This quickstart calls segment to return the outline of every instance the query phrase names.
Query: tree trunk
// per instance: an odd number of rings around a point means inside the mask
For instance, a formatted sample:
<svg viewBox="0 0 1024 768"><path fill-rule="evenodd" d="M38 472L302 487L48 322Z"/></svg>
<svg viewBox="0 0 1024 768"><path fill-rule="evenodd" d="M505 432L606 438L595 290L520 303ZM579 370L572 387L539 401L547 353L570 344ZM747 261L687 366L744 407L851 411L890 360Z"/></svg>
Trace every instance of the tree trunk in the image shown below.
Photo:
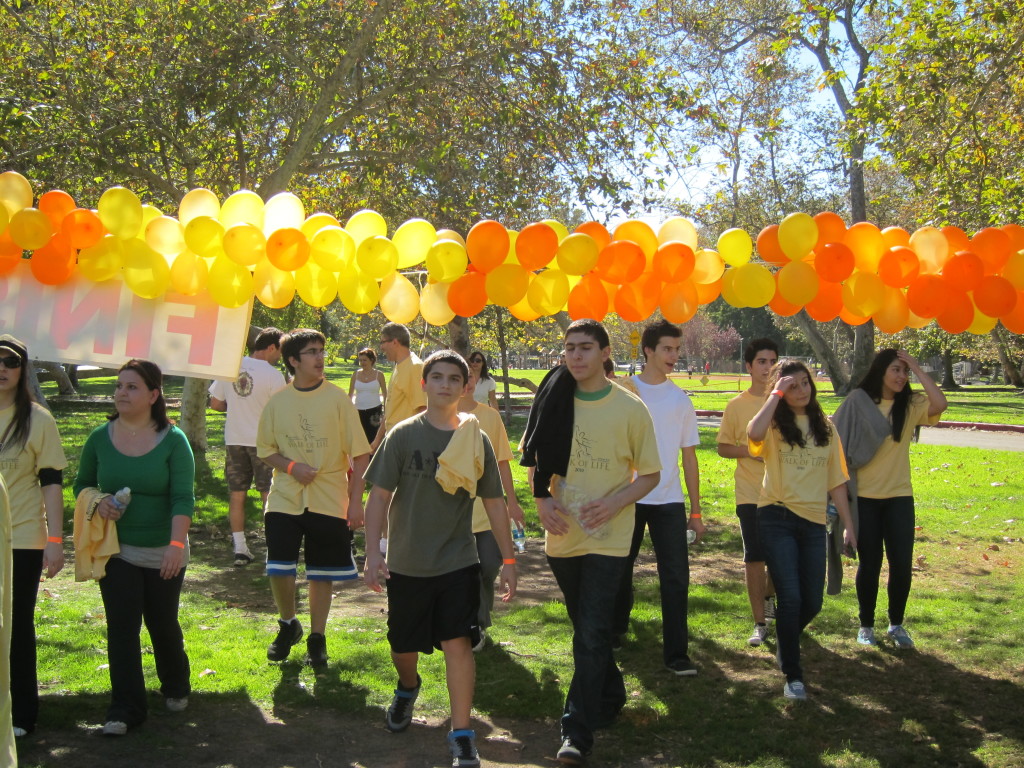
<svg viewBox="0 0 1024 768"><path fill-rule="evenodd" d="M953 353L949 351L942 351L943 369L943 378L940 387L945 390L949 390L953 391L961 389L960 385L955 380L953 369Z"/></svg>
<svg viewBox="0 0 1024 768"><path fill-rule="evenodd" d="M802 310L793 317L804 333L807 340L818 358L824 363L832 381L834 390L839 395L845 395L850 390L850 380L842 369L841 362L836 356L834 351L821 334L817 323L803 310Z"/></svg>
<svg viewBox="0 0 1024 768"><path fill-rule="evenodd" d="M58 387L59 395L64 396L72 396L78 394L62 364L42 361L34 363L38 369L45 371L52 376Z"/></svg>
<svg viewBox="0 0 1024 768"><path fill-rule="evenodd" d="M36 401L43 407L50 411L50 407L42 391L34 365L30 362L26 367L28 378L28 383L29 389Z"/></svg>
<svg viewBox="0 0 1024 768"><path fill-rule="evenodd" d="M875 329L874 322L870 320L863 324L854 327L854 339L850 380L850 385L854 386L861 381L869 369L875 355L874 333Z"/></svg>
<svg viewBox="0 0 1024 768"><path fill-rule="evenodd" d="M468 357L469 351L469 330L467 318L456 316L448 325L451 349L457 352L464 357Z"/></svg>
<svg viewBox="0 0 1024 768"><path fill-rule="evenodd" d="M207 391L210 383L208 379L185 377L184 382L179 427L188 438L194 452L205 453L208 448L206 410L207 406Z"/></svg>
<svg viewBox="0 0 1024 768"><path fill-rule="evenodd" d="M999 330L999 325L990 332L990 333L995 342L1000 361L1002 365L1005 377L1015 388L1024 388L1024 379L1010 357L1005 340Z"/></svg>
<svg viewBox="0 0 1024 768"><path fill-rule="evenodd" d="M504 310L500 307L496 307L496 328L502 371L504 382L504 395L503 399L504 405L504 420L506 425L510 424L511 416L511 400L508 381L509 370L508 363L507 345L504 324Z"/></svg>

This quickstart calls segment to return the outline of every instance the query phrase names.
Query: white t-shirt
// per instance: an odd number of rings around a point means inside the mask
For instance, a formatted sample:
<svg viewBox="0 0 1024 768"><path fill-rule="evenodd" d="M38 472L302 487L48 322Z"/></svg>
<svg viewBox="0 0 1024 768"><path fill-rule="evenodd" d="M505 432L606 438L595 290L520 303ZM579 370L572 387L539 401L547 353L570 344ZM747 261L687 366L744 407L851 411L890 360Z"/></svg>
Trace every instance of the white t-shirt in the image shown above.
<svg viewBox="0 0 1024 768"><path fill-rule="evenodd" d="M212 396L227 403L225 427L225 445L257 447L257 430L261 413L271 396L285 385L284 376L279 370L264 360L243 356L238 378L233 382L218 380L211 384L209 392Z"/></svg>
<svg viewBox="0 0 1024 768"><path fill-rule="evenodd" d="M474 399L478 402L483 404L490 405L489 398L489 393L496 391L496 384L493 378L480 378L476 384L474 392Z"/></svg>
<svg viewBox="0 0 1024 768"><path fill-rule="evenodd" d="M680 473L680 449L699 445L700 441L695 410L689 396L670 380L657 385L646 384L636 375L630 378L636 386L639 397L647 407L653 419L659 455L662 466L660 481L657 487L637 503L656 505L684 502Z"/></svg>

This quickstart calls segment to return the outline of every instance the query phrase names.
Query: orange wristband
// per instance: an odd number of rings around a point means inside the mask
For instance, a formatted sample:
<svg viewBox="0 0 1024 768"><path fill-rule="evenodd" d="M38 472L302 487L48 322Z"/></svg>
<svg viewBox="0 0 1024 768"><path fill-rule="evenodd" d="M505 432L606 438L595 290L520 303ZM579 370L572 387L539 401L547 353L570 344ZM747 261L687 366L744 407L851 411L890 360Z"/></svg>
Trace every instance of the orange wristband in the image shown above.
<svg viewBox="0 0 1024 768"><path fill-rule="evenodd" d="M506 558L504 559L503 560L503 564L507 565L516 563L516 560L513 558Z"/></svg>
<svg viewBox="0 0 1024 768"><path fill-rule="evenodd" d="M776 389L771 392L771 395L776 396L780 399L783 399L785 393L780 389Z"/></svg>
<svg viewBox="0 0 1024 768"><path fill-rule="evenodd" d="M185 544L184 543L180 541L173 540L168 544L171 546L179 548L183 550L185 548Z"/></svg>
<svg viewBox="0 0 1024 768"><path fill-rule="evenodd" d="M692 519L701 519L702 517L701 513L691 513L689 517Z"/></svg>
<svg viewBox="0 0 1024 768"><path fill-rule="evenodd" d="M293 467L295 466L296 462L297 461L292 460L288 465L286 469L286 473L290 475L292 474Z"/></svg>
<svg viewBox="0 0 1024 768"><path fill-rule="evenodd" d="M59 537L51 536L47 538L47 542L50 543L63 543L63 541L62 537Z"/></svg>

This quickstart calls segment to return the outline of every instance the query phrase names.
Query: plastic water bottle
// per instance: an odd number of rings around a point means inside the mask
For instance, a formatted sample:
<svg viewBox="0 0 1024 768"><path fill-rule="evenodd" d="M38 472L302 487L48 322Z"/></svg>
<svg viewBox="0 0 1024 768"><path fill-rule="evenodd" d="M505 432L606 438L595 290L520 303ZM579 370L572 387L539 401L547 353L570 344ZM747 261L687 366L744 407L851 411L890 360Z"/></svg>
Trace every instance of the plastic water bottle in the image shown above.
<svg viewBox="0 0 1024 768"><path fill-rule="evenodd" d="M131 500L131 491L129 487L124 487L115 493L111 498L111 502L119 511L123 512Z"/></svg>
<svg viewBox="0 0 1024 768"><path fill-rule="evenodd" d="M518 552L522 554L525 550L525 541L526 539L523 527L513 521L512 526L512 535L513 541Z"/></svg>
<svg viewBox="0 0 1024 768"><path fill-rule="evenodd" d="M835 504L829 501L826 510L826 534L831 535L839 518L839 514Z"/></svg>
<svg viewBox="0 0 1024 768"><path fill-rule="evenodd" d="M687 529L687 541L689 545L693 545L696 540L697 536L696 532L692 529Z"/></svg>

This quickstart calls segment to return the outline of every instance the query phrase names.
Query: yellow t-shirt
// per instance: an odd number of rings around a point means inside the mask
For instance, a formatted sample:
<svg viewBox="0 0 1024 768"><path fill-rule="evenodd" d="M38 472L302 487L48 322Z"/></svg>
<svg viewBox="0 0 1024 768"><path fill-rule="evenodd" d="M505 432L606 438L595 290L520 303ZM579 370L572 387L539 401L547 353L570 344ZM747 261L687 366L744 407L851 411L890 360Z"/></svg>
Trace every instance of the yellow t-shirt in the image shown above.
<svg viewBox="0 0 1024 768"><path fill-rule="evenodd" d="M12 530L12 549L43 549L46 543L47 531L42 492L38 479L39 469L49 468L62 470L68 467L56 425L51 413L34 402L31 406L30 426L28 439L23 448L13 444L6 445L0 454L0 471L6 482L10 501ZM0 436L4 433L14 416L15 409L13 405L0 411Z"/></svg>
<svg viewBox="0 0 1024 768"><path fill-rule="evenodd" d="M506 429L499 412L486 404L479 404L471 411L467 411L478 419L481 428L488 436L491 442L496 462L509 461L513 458ZM473 532L477 533L491 529L490 520L487 515L481 497L476 497L473 510Z"/></svg>
<svg viewBox="0 0 1024 768"><path fill-rule="evenodd" d="M257 455L262 458L278 453L287 458L317 468L319 472L313 482L304 486L289 474L275 469L267 504L267 511L299 515L306 509L316 513L347 519L348 491L347 475L351 457L369 454L369 447L357 411L348 396L334 384L325 381L313 391L299 391L292 385L278 391L269 400L261 415L257 439Z"/></svg>
<svg viewBox="0 0 1024 768"><path fill-rule="evenodd" d="M717 439L718 443L744 447L748 443L746 430L748 424L756 415L764 403L764 397L752 395L748 390L733 398L727 405L724 411ZM764 476L765 463L750 458L736 459L737 464L734 473L736 504L756 504L759 499Z"/></svg>
<svg viewBox="0 0 1024 768"><path fill-rule="evenodd" d="M827 420L831 439L826 446L817 446L809 434L809 417L798 415L795 422L806 436L804 448L788 445L774 426L770 427L763 442L748 441L750 454L764 456L765 474L758 505L782 504L796 514L814 523L825 524L828 491L845 482L849 477L840 440L833 425Z"/></svg>
<svg viewBox="0 0 1024 768"><path fill-rule="evenodd" d="M634 473L644 475L660 471L661 465L652 419L646 407L640 399L620 387L612 386L608 394L598 400L584 400L576 397L574 401L574 431L567 478L552 477L551 494L573 512L583 503L603 498L632 483ZM551 557L571 557L589 554L599 554L625 557L628 553L632 538L635 518L634 504L625 507L604 526L589 534L582 529L576 519L570 517L568 533L559 537L547 533L545 551Z"/></svg>
<svg viewBox="0 0 1024 768"><path fill-rule="evenodd" d="M941 415L928 416L929 403L927 397L916 392L911 398L900 441L895 443L890 432L869 462L857 470L857 494L862 497L878 499L913 495L909 454L913 430L920 425L934 425L940 420ZM880 412L888 421L893 401L883 399L878 405Z"/></svg>
<svg viewBox="0 0 1024 768"><path fill-rule="evenodd" d="M415 415L418 408L426 406L426 398L421 386L423 362L411 351L409 357L397 364L390 377L385 408L385 427L387 433L400 422Z"/></svg>

